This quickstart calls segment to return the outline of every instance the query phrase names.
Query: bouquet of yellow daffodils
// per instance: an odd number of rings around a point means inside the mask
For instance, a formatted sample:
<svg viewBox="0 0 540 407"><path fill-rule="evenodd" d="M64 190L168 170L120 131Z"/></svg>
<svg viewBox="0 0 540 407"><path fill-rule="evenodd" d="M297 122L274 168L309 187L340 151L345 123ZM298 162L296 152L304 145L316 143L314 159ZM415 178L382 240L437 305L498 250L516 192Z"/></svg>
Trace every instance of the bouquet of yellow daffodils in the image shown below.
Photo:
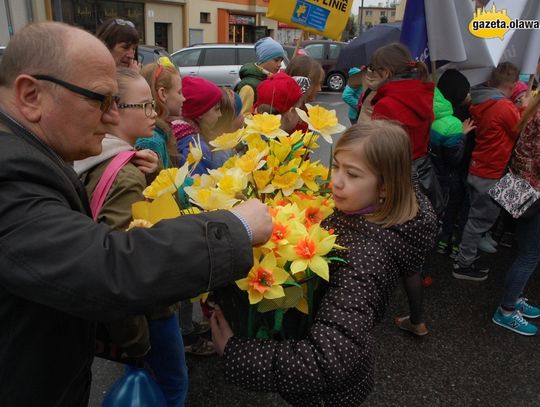
<svg viewBox="0 0 540 407"><path fill-rule="evenodd" d="M335 113L318 106L307 105L307 113L297 108L299 116L308 123L309 131L305 133L297 131L289 135L280 128L282 117L265 113L255 115L245 120L246 126L233 133L225 133L209 143L215 151L234 152L221 167L201 175L193 175L193 170L202 158L200 142L190 144L190 153L183 167L163 170L156 180L143 191L147 201L136 203L133 207L134 223L138 226L150 226L162 219L175 217L184 214L221 209L230 209L243 200L255 197L268 204L274 225L272 236L265 244L253 249L254 264L246 277L236 282L236 286L221 291L219 301L235 332L251 336L281 338L296 336L287 334L284 329L286 322L285 313L292 310L306 317L300 325L308 328L313 315L315 291L321 280L329 281L329 262L342 260L328 255L334 249L341 249L335 244L336 236L320 225L333 211L333 203L328 187L329 169L317 161L309 161L310 153L318 147L317 142L320 135L331 144L331 135L345 130L337 121Z"/></svg>

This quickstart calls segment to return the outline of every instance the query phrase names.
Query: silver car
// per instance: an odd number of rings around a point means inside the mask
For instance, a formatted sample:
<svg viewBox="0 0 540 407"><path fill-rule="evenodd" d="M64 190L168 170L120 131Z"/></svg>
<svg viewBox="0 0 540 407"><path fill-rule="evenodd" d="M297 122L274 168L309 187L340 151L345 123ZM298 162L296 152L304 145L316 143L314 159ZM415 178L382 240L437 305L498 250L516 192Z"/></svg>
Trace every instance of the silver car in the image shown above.
<svg viewBox="0 0 540 407"><path fill-rule="evenodd" d="M242 65L249 62L256 62L257 58L255 52L253 44L201 44L182 49L172 53L171 57L178 67L182 76L198 76L209 80L220 86L227 86L234 87L239 81L239 71Z"/></svg>

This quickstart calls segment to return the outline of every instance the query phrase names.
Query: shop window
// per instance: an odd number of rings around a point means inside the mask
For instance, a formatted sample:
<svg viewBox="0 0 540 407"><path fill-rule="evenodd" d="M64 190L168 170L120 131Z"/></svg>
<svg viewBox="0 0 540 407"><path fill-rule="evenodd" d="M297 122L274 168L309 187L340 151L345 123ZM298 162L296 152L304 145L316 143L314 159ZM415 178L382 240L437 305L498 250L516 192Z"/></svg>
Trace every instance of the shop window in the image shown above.
<svg viewBox="0 0 540 407"><path fill-rule="evenodd" d="M210 13L206 12L201 12L200 15L200 23L211 23Z"/></svg>

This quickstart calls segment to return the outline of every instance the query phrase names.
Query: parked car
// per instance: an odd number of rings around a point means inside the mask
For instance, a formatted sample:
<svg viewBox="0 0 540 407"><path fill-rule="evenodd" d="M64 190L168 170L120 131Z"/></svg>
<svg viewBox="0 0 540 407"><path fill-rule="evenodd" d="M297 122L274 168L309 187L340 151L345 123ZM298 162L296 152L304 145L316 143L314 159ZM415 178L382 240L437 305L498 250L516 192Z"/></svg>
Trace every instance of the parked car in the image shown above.
<svg viewBox="0 0 540 407"><path fill-rule="evenodd" d="M287 54L288 61L290 61L293 57L296 47L297 46L291 45L283 45L283 47ZM305 55L307 54L304 49L301 46L298 48L297 55Z"/></svg>
<svg viewBox="0 0 540 407"><path fill-rule="evenodd" d="M325 85L330 89L336 91L342 91L346 84L347 77L347 73L339 70L336 67L337 60L341 50L348 43L328 40L307 40L301 42L301 46L308 55L320 62L325 72Z"/></svg>
<svg viewBox="0 0 540 407"><path fill-rule="evenodd" d="M157 61L160 57L165 56L170 58L171 57L166 49L160 46L156 46L141 44L143 45L138 45L137 50L138 61L143 65L146 65Z"/></svg>
<svg viewBox="0 0 540 407"><path fill-rule="evenodd" d="M224 44L204 44L194 45L174 52L171 57L179 69L182 76L199 76L209 80L219 86L227 86L234 87L240 80L239 75L239 71L242 65L249 62L256 62L257 58L253 44L237 44L228 43ZM294 46L291 51L289 48L284 47L288 55L292 55L294 51ZM286 69L286 60L282 65L282 69Z"/></svg>
<svg viewBox="0 0 540 407"><path fill-rule="evenodd" d="M256 61L256 56L253 44L200 44L179 50L173 53L171 57L178 67L182 76L199 76L207 79L219 86L227 86L234 87L239 81L239 71L241 66L246 63Z"/></svg>

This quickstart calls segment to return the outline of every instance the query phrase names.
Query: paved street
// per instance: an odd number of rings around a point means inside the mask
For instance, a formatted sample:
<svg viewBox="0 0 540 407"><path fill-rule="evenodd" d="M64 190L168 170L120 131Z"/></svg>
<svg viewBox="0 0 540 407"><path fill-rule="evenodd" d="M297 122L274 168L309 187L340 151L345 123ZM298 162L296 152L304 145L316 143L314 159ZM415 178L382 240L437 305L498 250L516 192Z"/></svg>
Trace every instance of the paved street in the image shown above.
<svg viewBox="0 0 540 407"><path fill-rule="evenodd" d="M376 346L376 387L363 406L374 407L403 406L446 406L531 407L540 406L540 349L538 337L523 337L494 325L490 320L500 298L505 274L515 255L515 250L502 247L497 254L485 258L492 268L486 281L478 283L453 279L451 275L451 259L434 253L429 259L433 285L425 291L425 312L430 334L423 338L416 338L393 327L393 317L407 312L407 305L403 290L399 287L396 291L384 320L374 331ZM218 357L187 357L190 376L190 390L186 407L222 406L275 407L288 405L277 395L249 392L226 384L222 377L223 368ZM97 359L94 365L94 379L90 407L99 406L104 393L122 372L120 366ZM319 102L329 108L337 108L341 123L348 124L345 107L339 104L339 94L321 94ZM540 304L540 276L537 272L530 282L527 292L532 303ZM327 163L329 149L325 147L316 157Z"/></svg>

